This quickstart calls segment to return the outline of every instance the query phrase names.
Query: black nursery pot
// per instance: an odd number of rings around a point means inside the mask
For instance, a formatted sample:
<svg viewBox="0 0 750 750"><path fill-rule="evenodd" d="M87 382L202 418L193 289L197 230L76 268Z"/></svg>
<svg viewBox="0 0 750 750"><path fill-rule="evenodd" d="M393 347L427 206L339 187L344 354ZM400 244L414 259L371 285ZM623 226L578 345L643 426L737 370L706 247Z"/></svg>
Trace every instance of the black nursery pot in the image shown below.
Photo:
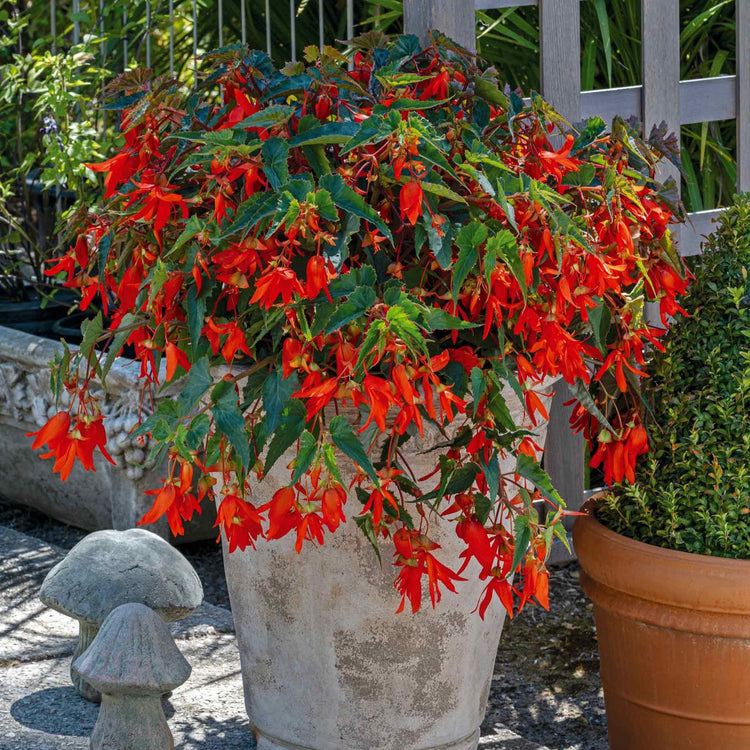
<svg viewBox="0 0 750 750"><path fill-rule="evenodd" d="M54 321L65 317L67 309L75 300L74 296L68 292L63 294L59 293L42 308L42 297L34 289L26 288L23 300L14 300L0 297L0 325L34 334L44 335L50 333Z"/></svg>
<svg viewBox="0 0 750 750"><path fill-rule="evenodd" d="M84 312L75 312L62 318L56 319L52 324L51 329L52 337L56 339L63 339L70 344L80 344L82 340L81 329L81 325L83 321L92 317L92 316Z"/></svg>

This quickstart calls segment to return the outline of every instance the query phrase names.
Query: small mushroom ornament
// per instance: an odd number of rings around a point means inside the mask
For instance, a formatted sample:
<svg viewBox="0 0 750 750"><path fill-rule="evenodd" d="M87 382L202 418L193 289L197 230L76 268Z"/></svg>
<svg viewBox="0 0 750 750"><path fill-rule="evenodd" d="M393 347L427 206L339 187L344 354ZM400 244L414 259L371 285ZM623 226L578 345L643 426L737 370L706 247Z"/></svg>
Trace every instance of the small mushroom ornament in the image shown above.
<svg viewBox="0 0 750 750"><path fill-rule="evenodd" d="M161 537L144 529L132 529L124 531L104 530L90 534L72 548L66 557L49 572L42 585L39 596L44 604L79 621L79 639L73 658L73 662L89 647L105 618L118 606L128 603L146 604L166 622L182 619L201 605L203 594L200 579L186 558ZM71 670L71 677L76 690L85 698L96 703L100 698L99 693Z"/></svg>
<svg viewBox="0 0 750 750"><path fill-rule="evenodd" d="M101 709L91 737L90 747L94 750L174 750L174 741L162 708L161 696L182 684L190 675L192 669L175 644L164 621L150 608L141 604L132 603L120 606L113 610L105 620L89 648L73 664L72 670L101 694Z"/></svg>

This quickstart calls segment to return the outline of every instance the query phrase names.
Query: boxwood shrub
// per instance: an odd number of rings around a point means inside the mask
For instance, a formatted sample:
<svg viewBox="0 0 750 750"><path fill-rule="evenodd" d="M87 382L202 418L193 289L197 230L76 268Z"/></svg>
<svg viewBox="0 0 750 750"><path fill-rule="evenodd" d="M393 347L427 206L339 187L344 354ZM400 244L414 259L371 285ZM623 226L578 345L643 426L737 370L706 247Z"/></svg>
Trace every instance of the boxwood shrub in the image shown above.
<svg viewBox="0 0 750 750"><path fill-rule="evenodd" d="M733 558L750 558L750 282L747 275L750 264L750 195L742 195L723 213L718 227L694 265L695 279L683 304L690 315L677 321L664 339L665 351L654 356L652 377L643 385L653 451L640 465L634 486L618 486L600 502L595 512L600 521L618 533L646 543L694 553Z"/></svg>

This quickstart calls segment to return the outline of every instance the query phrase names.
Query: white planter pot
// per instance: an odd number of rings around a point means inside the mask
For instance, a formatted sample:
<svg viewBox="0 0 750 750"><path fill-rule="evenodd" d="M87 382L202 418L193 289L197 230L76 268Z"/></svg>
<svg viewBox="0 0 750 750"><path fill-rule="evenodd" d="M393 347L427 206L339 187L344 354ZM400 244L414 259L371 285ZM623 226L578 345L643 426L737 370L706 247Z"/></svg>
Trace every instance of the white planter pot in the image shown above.
<svg viewBox="0 0 750 750"><path fill-rule="evenodd" d="M425 595L420 612L395 614L401 600L393 585L396 570L392 564L393 545L381 543L382 569L372 548L353 522L359 504L351 496L346 507L348 519L319 549L306 542L299 556L294 549L294 535L229 554L224 543L224 561L241 659L246 708L258 741L258 750L301 749L326 750L471 750L477 746L505 612L498 602L492 602L484 621L474 611L485 583L478 579L475 563L465 570L466 581L456 583L457 595L446 591L434 611ZM429 533L442 547L435 556L454 570L460 566L458 555L464 547L455 534L455 524L432 518ZM288 464L294 453L282 457L264 480L253 488L253 503L260 505L289 480ZM417 445L405 447L416 476L422 476L435 467L433 459L417 452L435 444L427 437ZM521 407L511 391L505 395L512 414L517 415ZM343 457L338 461L346 484L352 476ZM546 424L537 430L538 442L544 444ZM503 471L516 465L511 458Z"/></svg>
<svg viewBox="0 0 750 750"><path fill-rule="evenodd" d="M15 503L32 507L58 520L89 531L112 528L121 530L134 527L151 505L152 497L143 494L144 490L153 488L165 473L164 466L142 466L151 449L147 438L130 438L127 433L135 426L140 402L139 365L123 358L115 362L107 379L107 392L101 394L105 428L108 436L108 450L118 465L113 466L97 453L95 457L96 472L87 472L77 463L67 481L63 482L52 470L53 462L41 460L31 448L33 440L25 434L38 430L57 410L50 388L49 364L62 347L58 343L35 335L0 326L0 474L3 478L0 493ZM215 509L209 505L197 522L186 524L186 535L177 541L214 538ZM148 528L168 540L171 536L165 517ZM146 404L143 414L150 413Z"/></svg>

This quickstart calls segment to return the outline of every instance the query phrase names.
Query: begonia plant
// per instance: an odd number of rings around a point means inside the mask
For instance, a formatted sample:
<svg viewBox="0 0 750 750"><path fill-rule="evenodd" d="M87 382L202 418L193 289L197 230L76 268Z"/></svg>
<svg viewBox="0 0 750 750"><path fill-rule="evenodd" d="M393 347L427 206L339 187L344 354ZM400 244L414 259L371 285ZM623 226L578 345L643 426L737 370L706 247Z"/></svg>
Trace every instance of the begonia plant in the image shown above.
<svg viewBox="0 0 750 750"><path fill-rule="evenodd" d="M264 53L231 47L207 56L195 91L143 70L127 72L109 87L121 102L124 145L111 159L91 167L105 175L106 200L82 214L77 243L48 270L82 293L82 306L98 304L102 313L86 325L81 350L63 355L53 370L54 386L71 394L71 404L34 435L65 479L75 459L92 469L95 448L108 458L102 416L88 386L106 379L107 370L126 344L134 347L147 407L156 389L184 378L180 396L145 411L138 433L149 433L170 468L143 522L166 516L175 534L207 498L215 501L230 551L293 533L298 551L306 543L320 544L351 518L377 549L391 539L402 607L420 608L425 580L433 606L446 588L453 592L470 560L477 562L486 588L477 607L482 617L494 596L511 612L532 598L547 606L546 553L562 530L563 503L541 466L542 452L527 427L549 417L541 384L564 377L576 399L572 425L584 433L609 479L631 478L636 457L648 449L637 389L647 344L657 346L661 330L643 320L644 300L659 301L663 319L676 312L686 277L667 228L676 217L668 193L653 180L660 146L645 144L620 120L610 134L598 117L574 130L536 95L527 104L515 93L499 89L493 69L483 70L475 57L436 33L424 49L414 37L387 38L375 33L354 40L352 63L332 48L306 50L305 59L277 71ZM409 438L418 440L428 422L445 436L435 461L431 492L421 490L399 447ZM252 487L291 446L296 448L287 483L266 504L254 505ZM437 510L466 546L461 570L447 566L430 534ZM512 418L502 390L511 387L527 410L524 425ZM339 465L345 458L357 468L353 483L344 483ZM500 458L518 456L513 472L500 473ZM538 518L535 501L547 500L547 519Z"/></svg>

